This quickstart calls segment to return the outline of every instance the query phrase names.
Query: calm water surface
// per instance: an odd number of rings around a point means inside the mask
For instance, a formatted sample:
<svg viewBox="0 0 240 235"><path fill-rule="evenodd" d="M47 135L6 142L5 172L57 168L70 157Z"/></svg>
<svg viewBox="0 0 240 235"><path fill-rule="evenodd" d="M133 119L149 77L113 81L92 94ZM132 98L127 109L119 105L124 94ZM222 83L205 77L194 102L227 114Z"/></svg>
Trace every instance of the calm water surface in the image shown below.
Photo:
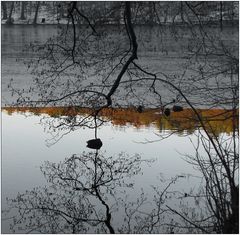
<svg viewBox="0 0 240 235"><path fill-rule="evenodd" d="M9 115L5 112L2 112L2 186L2 209L7 209L6 198L14 198L18 192L22 193L35 187L48 185L46 180L40 170L40 166L46 161L58 163L74 154L88 153L94 151L86 147L86 141L90 139L94 138L94 130L86 129L80 129L66 136L54 145L50 147L46 147L46 140L49 136L43 131L43 127L39 123L40 116L31 115L16 113ZM153 127L144 128L144 127L136 129L130 125L124 127L114 126L109 123L99 128L98 133L98 137L102 139L103 144L100 153L107 157L112 156L115 158L121 153L127 153L130 157L138 153L142 159L153 160L150 164L142 163L142 174L136 175L132 180L134 187L128 193L134 201L140 194L141 187L151 198L152 186L165 186L158 179L162 177L167 180L179 175L199 175L198 171L194 170L192 166L185 162L181 154L195 154L188 137L182 137L178 135L174 135L164 140L157 142L145 144L139 143L148 140L155 140L159 138L156 135L159 131ZM198 187L199 179L190 177L179 181L172 189L187 193L191 188ZM2 233L9 233L9 220L4 220L2 226ZM117 213L113 217L113 221L120 221L115 219L122 215ZM190 136L194 140L194 134Z"/></svg>
<svg viewBox="0 0 240 235"><path fill-rule="evenodd" d="M16 88L28 89L26 85L30 86L32 77L28 68L28 66L23 63L39 56L26 50L30 43L44 43L47 39L56 35L60 29L55 25L41 25L37 26L29 25L14 25L12 26L2 25L1 35L2 45L2 68L1 72L2 80L2 105L9 105L17 98L12 96L7 87L11 79L13 79L12 83ZM148 27L135 26L135 28L139 46L138 51L139 58L138 63L149 68L153 71L160 71L169 75L173 74L181 76L185 68L185 64L188 63L187 56L189 56L188 51L186 50L189 43L191 44L191 38L188 30L183 27L166 27L162 28L158 26ZM237 26L233 27L225 26L222 32L218 27L210 26L206 30L212 35L221 37L223 43L235 53L238 55L238 31ZM168 90L159 87L164 97L168 97ZM186 77L194 76L193 69L186 71ZM179 34L177 40L172 36L176 29ZM200 93L195 98L193 94L192 99L199 103ZM209 85L217 83L214 79L211 83L209 80ZM108 27L105 29L111 31L113 27ZM117 32L117 28L113 28L116 32Z"/></svg>
<svg viewBox="0 0 240 235"><path fill-rule="evenodd" d="M159 139L159 130L154 126L143 127L136 128L130 125L120 126L115 126L110 123L107 123L98 129L98 137L103 141L103 146L99 152L105 158L112 156L115 160L120 154L126 154L129 158L137 154L143 159L150 161L141 163L141 174L134 175L130 180L133 186L126 191L123 195L128 195L131 200L136 201L141 194L142 189L147 195L150 203L154 194L152 186L156 186L163 190L165 183L172 178L180 175L185 176L175 184L171 190L180 192L184 194L192 189L197 190L201 181L198 177L200 173L186 162L183 156L187 154L194 155L194 150L190 138L194 144L197 139L194 133L185 137L177 134L173 134L169 137L161 141L157 141L150 143L145 142ZM61 162L75 154L90 153L95 151L86 148L86 141L94 138L94 130L88 129L80 129L67 135L51 147L47 147L46 140L51 137L45 132L39 122L42 115L37 116L20 113L14 113L10 115L3 111L2 114L2 210L8 209L6 198L14 198L19 192L21 193L39 186L43 187L48 184L40 170L40 166L44 165L46 161L57 163ZM14 77L17 87L26 86L31 78L30 74L19 60L30 57L37 55L30 55L22 51L25 45L31 42L42 42L55 34L58 30L56 26L11 26L13 27L2 26L2 102L5 106L11 101L11 97L6 89L10 79ZM144 60L151 58L153 66L158 65L160 60L155 55L165 58L159 66L169 71L173 69L178 70L177 64L185 59L178 57L174 54L179 48L180 44L187 40L187 36L173 45L169 40L165 40L165 48L171 50L167 56L161 43L152 43L157 34L155 31L153 34L149 33L149 50L144 51L140 49L140 53L145 54ZM2 221L2 233L9 233L12 231L9 229L10 217L16 212L12 211L7 215L3 214ZM112 219L113 225L117 227L121 222L123 212L113 209ZM179 200L174 200L168 205L179 206ZM231 41L231 29L225 39ZM113 199L108 198L109 205L114 205ZM145 208L151 210L153 204L149 203ZM170 130L164 130L165 133L170 133ZM122 195L120 188L118 196ZM21 232L17 228L15 232ZM96 207L100 206L96 202Z"/></svg>

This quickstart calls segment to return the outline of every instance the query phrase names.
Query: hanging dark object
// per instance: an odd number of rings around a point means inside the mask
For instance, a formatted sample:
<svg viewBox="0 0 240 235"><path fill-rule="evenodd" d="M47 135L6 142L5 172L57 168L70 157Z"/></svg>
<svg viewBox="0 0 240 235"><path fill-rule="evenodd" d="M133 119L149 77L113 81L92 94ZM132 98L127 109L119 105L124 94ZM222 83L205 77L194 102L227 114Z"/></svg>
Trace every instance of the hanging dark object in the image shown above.
<svg viewBox="0 0 240 235"><path fill-rule="evenodd" d="M171 111L169 110L171 109L167 108L164 110L164 114L167 116L170 116Z"/></svg>
<svg viewBox="0 0 240 235"><path fill-rule="evenodd" d="M142 113L144 108L142 108L144 107L140 105L139 107L138 105L137 112Z"/></svg>
<svg viewBox="0 0 240 235"><path fill-rule="evenodd" d="M99 138L95 139L92 139L87 141L87 147L93 149L100 149L102 146L103 145L102 142Z"/></svg>
<svg viewBox="0 0 240 235"><path fill-rule="evenodd" d="M174 112L179 112L183 111L183 107L175 105L174 105L172 109Z"/></svg>

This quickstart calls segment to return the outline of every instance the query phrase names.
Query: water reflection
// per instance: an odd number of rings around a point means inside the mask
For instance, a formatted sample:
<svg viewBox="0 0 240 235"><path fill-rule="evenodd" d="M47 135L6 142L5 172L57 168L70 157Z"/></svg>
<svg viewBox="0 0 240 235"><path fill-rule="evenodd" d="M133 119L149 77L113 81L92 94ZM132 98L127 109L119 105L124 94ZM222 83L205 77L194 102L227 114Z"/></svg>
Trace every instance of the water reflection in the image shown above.
<svg viewBox="0 0 240 235"><path fill-rule="evenodd" d="M54 233L84 233L88 232L95 233L114 233L121 230L121 226L116 230L112 224L112 217L119 209L120 200L126 196L126 188L133 188L134 182L131 178L137 175L141 172L140 166L144 161L137 155L131 157L124 153L119 154L118 158L107 157L97 149L95 152L84 152L79 155L74 154L61 163L55 163L47 162L40 168L47 181L48 185L44 187L37 187L22 194L19 193L16 199L9 200L10 208L18 210L18 215L14 216L12 228L13 232L16 226L19 231L27 232ZM140 202L139 207L142 206ZM123 208L127 210L130 208Z"/></svg>
<svg viewBox="0 0 240 235"><path fill-rule="evenodd" d="M18 193L16 198L7 200L9 207L6 213L13 214L11 228L11 232L23 233L160 233L172 233L181 231L187 227L183 226L182 222L177 220L170 206L172 201L180 200L183 207L187 205L188 213L192 212L190 205L191 198L194 192L187 193L182 191L177 191L175 185L179 180L187 177L184 175L179 175L169 180L160 179L159 183L160 187L153 185L150 196L143 187L140 192L133 197L136 193L135 184L136 177L142 173L141 167L145 164L151 165L155 162L152 160L143 160L140 155L129 156L127 153L120 153L117 157L109 156L105 153L95 150L96 151L84 152L81 154L74 154L62 162L54 163L48 161L41 167L41 171L47 182L46 186L40 187L36 187L23 193ZM194 212L195 216L203 216L203 204L199 202L199 206L194 205ZM188 203L183 202L188 197ZM197 231L192 227L193 231Z"/></svg>
<svg viewBox="0 0 240 235"><path fill-rule="evenodd" d="M102 134L100 139L97 134L98 127L107 120L114 122L116 117L129 121L129 117L133 115L133 121L141 115L147 117L153 115L149 110L141 113L131 110L105 110L99 120L105 119L100 124L96 122L92 126L95 132L95 138L88 136L85 140L95 143L90 145L96 151L85 152L75 154L61 162L57 160L53 163L48 161L40 168L47 181L44 186L36 187L18 195L15 199L9 201L9 214L13 216L12 232L69 233L137 233L182 232L186 231L199 232L214 231L213 227L205 229L210 223L207 219L205 224L202 218L208 218L205 196L201 190L186 189L186 181L183 188L174 184L180 179L186 179L186 174L180 174L170 169L174 165L179 170L184 171L171 156L169 150L165 152L163 146L158 146L156 156L164 158L161 166L152 164L148 171L158 173L164 168L170 171L171 176L176 176L169 180L156 181L155 177L140 177L142 173L146 173L145 163L154 163L150 160L144 160L138 155L122 153L115 157L103 151L111 147ZM30 110L26 108L20 111L35 111L40 117L50 121L52 124L54 119L58 125L66 123L68 128L81 118L88 117L93 118L88 110L72 108L67 110L62 108L42 108ZM199 223L196 227L189 225L184 220L180 221L182 215L194 221L200 218ZM40 115L42 110L51 111L52 115ZM104 149L99 150L100 145L96 146L96 141L103 144ZM137 180L142 186L141 191L137 191ZM170 116L171 121L177 121L178 116ZM193 180L189 186L201 185ZM162 115L154 113L164 120L169 120ZM134 152L140 151L140 147L134 148ZM30 113L30 118L39 119ZM114 116L114 111L122 115ZM153 148L150 155L157 150ZM185 110L177 113L182 115ZM170 146L172 150L172 139ZM182 150L184 145L180 144ZM19 116L19 113L12 116ZM79 115L82 111L84 115ZM71 117L71 121L66 122ZM127 116L128 112L132 115ZM13 109L5 109L12 111Z"/></svg>
<svg viewBox="0 0 240 235"><path fill-rule="evenodd" d="M12 155L6 145L10 140L5 135L3 164L5 169L3 183L5 195L14 200L8 200L7 209L4 203L5 213L4 218L13 218L13 224L10 231L8 227L5 231L17 233L27 232L34 233L38 232L45 233L108 233L112 232L119 233L153 233L178 231L176 225L173 230L171 220L174 216L165 205L174 206L179 197L183 197L185 193L190 193L186 185L196 185L196 180L186 183L186 181L176 185L177 180L186 179L185 175L178 172L194 172L189 168L179 167L182 162L180 158L165 150L168 145L167 140L160 149L162 153L156 153L155 145L148 146L129 144L134 133L139 136L139 132L130 133L131 127L123 138L119 133L116 137L116 145L105 137L110 133L108 127L100 127L99 134L103 143L101 150L87 150L86 141L92 138L93 130L88 130L90 136L83 132L72 137L67 135L61 142L44 152L35 146L42 142L39 138L41 127L34 134L37 139L30 136L31 139L36 139L36 143L31 146L27 135L21 139L23 130L26 134L34 130L34 123L40 118L32 115L26 119L24 115L14 114L10 116L3 114L4 122L10 136L13 140L13 134L19 140L14 145L17 150L16 160L12 160ZM45 164L41 167L41 171L45 178L44 182L40 181L37 168L27 167L33 163L34 166L41 164L45 160ZM68 152L75 152L85 148L85 152L81 150L81 154L74 154L60 162L59 158L66 156L66 150L69 146ZM21 179L7 177L11 172L15 172L16 167L21 175ZM156 176L162 171L169 171L169 175L159 180ZM117 153L121 141L123 151L127 148L128 153ZM15 188L6 189L13 181L19 183ZM25 178L30 178L31 182L24 183ZM140 135L145 137L148 135L146 131ZM169 142L169 149L173 142L172 138ZM142 157L134 152L144 153ZM17 198L15 195L14 190L19 192ZM30 147L32 154L27 153ZM150 159L157 157L156 162ZM80 138L86 135L85 140ZM177 164L172 164L173 160Z"/></svg>
<svg viewBox="0 0 240 235"><path fill-rule="evenodd" d="M112 124L116 126L124 126L131 125L139 129L145 127L153 126L161 132L167 130L181 134L188 133L186 134L191 134L196 130L201 127L197 117L191 109L185 109L180 111L176 110L176 106L173 106L173 112L166 114L166 109L163 115L162 110L154 109L146 109L139 112L139 108L110 108L101 110L98 117L99 127L105 121L111 121ZM86 125L94 122L86 119L93 116L93 111L92 109L76 107L36 107L32 108L24 107L7 107L2 110L5 110L10 115L15 112L27 113L27 111L36 115L46 114L53 118L63 126L69 127L69 123L77 123L77 125L82 124L82 121L88 120L84 122L87 127L94 128L94 125ZM231 133L233 127L232 122L233 110L215 109L199 109L198 111L202 118L207 128L216 135L220 135L222 133ZM76 120L79 115L83 116L85 119ZM235 119L235 125L238 125L237 119ZM59 129L60 124L56 126Z"/></svg>

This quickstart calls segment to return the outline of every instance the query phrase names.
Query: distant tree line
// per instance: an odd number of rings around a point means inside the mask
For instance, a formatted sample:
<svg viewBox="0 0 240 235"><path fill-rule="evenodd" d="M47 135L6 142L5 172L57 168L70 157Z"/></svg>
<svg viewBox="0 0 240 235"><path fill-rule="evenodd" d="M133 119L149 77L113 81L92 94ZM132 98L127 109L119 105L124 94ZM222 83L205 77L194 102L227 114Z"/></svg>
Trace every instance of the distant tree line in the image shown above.
<svg viewBox="0 0 240 235"><path fill-rule="evenodd" d="M224 21L233 21L238 19L238 2L230 1L211 1L189 2L185 2L181 1L177 2L133 2L133 24L155 24L178 23L183 23L187 21L193 21L198 15L198 18L205 22L220 22L221 28ZM3 1L1 6L2 16L2 20L6 20L5 24L12 24L18 20L24 21L21 23L31 23L29 24L45 23L47 19L43 18L39 19L39 14L40 12L47 16L47 18L56 23L59 23L61 19L69 17L69 8L70 2L58 1L51 2L45 1L10 1L12 2ZM124 24L119 17L124 9L124 3L119 1L99 2L90 2L78 1L77 4L82 13L92 19L92 24ZM81 17L79 17L79 23L83 24L85 20Z"/></svg>
<svg viewBox="0 0 240 235"><path fill-rule="evenodd" d="M41 19L39 19L39 13L42 12L51 16L50 18L54 20L54 16L58 21L61 18L67 17L67 7L68 3L66 2L57 2L31 1L14 1L10 2L4 1L6 2L2 2L1 8L2 14L2 20L6 20L6 24L12 24L16 21L18 20L25 21L25 23L29 23L36 24L40 22L41 23L45 23L45 20Z"/></svg>

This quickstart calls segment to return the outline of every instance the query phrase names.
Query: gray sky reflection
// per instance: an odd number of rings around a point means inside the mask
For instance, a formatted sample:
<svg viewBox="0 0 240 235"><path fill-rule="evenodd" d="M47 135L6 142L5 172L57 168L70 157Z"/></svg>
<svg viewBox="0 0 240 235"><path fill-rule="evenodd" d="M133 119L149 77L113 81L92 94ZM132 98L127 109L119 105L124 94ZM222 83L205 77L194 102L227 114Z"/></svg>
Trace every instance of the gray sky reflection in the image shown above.
<svg viewBox="0 0 240 235"><path fill-rule="evenodd" d="M90 139L94 138L94 130L84 129L80 129L67 135L57 143L47 148L45 141L48 137L39 123L39 116L31 116L26 118L24 115L15 113L10 116L2 111L2 194L3 210L6 197L15 197L18 192L23 192L31 189L37 186L44 186L46 182L39 168L45 161L56 162L62 161L73 154L80 154L84 151L87 152L91 151L86 146L86 141ZM174 135L162 141L153 143L145 144L138 143L150 139L156 139L155 131L154 127L139 129L129 126L125 128L118 128L109 124L98 129L98 137L103 141L103 146L100 151L107 156L117 156L121 152L126 152L131 156L137 153L141 155L142 159L155 159L154 163L150 165L144 164L142 167L143 174L134 178L135 185L130 197L134 198L135 194L142 188L148 192L151 186L159 184L158 176L162 175L166 179L183 174L191 174L198 175L197 171L193 170L192 166L185 162L178 152L192 154L194 151L188 137L182 137ZM179 190L183 190L187 187L195 185L191 178L181 182L177 186ZM187 186L185 181L188 180Z"/></svg>

